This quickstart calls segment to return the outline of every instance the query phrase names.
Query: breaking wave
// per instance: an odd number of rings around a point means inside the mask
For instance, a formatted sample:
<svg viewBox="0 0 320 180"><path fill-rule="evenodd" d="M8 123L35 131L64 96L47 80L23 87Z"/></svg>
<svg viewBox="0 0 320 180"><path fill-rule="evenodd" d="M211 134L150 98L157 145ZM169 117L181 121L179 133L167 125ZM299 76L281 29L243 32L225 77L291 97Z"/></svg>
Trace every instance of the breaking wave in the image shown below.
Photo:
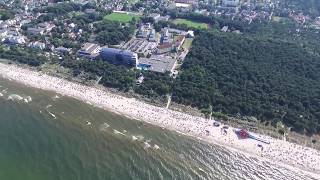
<svg viewBox="0 0 320 180"><path fill-rule="evenodd" d="M20 101L24 99L24 98L17 94L13 94L9 95L7 99L13 101Z"/></svg>
<svg viewBox="0 0 320 180"><path fill-rule="evenodd" d="M100 125L99 128L100 131L105 131L111 126L109 124L105 123L104 123Z"/></svg>

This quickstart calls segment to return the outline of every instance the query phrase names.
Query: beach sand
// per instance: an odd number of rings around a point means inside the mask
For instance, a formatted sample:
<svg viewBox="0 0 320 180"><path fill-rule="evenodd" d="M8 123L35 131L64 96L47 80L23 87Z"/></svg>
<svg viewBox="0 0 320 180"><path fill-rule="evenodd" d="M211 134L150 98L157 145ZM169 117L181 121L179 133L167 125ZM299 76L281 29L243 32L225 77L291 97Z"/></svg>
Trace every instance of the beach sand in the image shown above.
<svg viewBox="0 0 320 180"><path fill-rule="evenodd" d="M235 128L229 127L225 134L221 128L223 125L219 127L213 127L213 121L199 117L193 116L161 107L157 107L138 100L133 98L127 98L99 89L79 84L55 77L49 76L45 74L16 66L0 63L0 75L4 78L12 80L33 87L45 90L53 91L57 93L75 98L107 110L113 112L126 116L130 118L146 122L193 137L204 141L222 146L229 149L244 153L245 154L288 166L313 173L316 177L320 172L320 152L314 149L298 145L266 136L256 134L254 135L270 142L270 144L265 144L252 139L239 139L234 132ZM263 145L263 149L257 145Z"/></svg>

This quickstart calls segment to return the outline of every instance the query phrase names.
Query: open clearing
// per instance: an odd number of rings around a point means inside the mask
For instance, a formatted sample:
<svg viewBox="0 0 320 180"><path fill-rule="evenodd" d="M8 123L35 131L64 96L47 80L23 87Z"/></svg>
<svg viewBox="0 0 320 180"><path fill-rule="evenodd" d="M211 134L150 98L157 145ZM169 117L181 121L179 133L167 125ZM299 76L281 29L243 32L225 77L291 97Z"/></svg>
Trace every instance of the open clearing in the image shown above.
<svg viewBox="0 0 320 180"><path fill-rule="evenodd" d="M139 18L139 16L130 14L122 13L121 13L114 12L110 14L105 16L104 19L114 21L118 21L123 23L127 23L131 21L133 17L138 18Z"/></svg>
<svg viewBox="0 0 320 180"><path fill-rule="evenodd" d="M208 24L205 23L201 23L185 19L176 19L172 21L174 22L172 23L177 24L184 24L188 26L189 27L197 28L202 29L206 29L208 28Z"/></svg>

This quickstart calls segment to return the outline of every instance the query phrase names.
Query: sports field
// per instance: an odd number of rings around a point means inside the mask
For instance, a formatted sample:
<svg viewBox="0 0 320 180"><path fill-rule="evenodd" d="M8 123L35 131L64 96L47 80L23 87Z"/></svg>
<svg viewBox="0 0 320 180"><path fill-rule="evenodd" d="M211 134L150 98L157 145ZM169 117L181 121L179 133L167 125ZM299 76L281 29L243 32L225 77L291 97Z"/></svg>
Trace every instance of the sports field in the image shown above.
<svg viewBox="0 0 320 180"><path fill-rule="evenodd" d="M189 27L197 28L202 29L206 29L208 28L208 24L205 23L201 23L185 19L176 19L172 21L174 22L172 23L177 24L184 24L188 26Z"/></svg>
<svg viewBox="0 0 320 180"><path fill-rule="evenodd" d="M118 21L123 23L127 23L131 21L133 17L139 18L140 17L135 15L123 13L121 13L114 12L110 14L105 16L104 19L114 21Z"/></svg>

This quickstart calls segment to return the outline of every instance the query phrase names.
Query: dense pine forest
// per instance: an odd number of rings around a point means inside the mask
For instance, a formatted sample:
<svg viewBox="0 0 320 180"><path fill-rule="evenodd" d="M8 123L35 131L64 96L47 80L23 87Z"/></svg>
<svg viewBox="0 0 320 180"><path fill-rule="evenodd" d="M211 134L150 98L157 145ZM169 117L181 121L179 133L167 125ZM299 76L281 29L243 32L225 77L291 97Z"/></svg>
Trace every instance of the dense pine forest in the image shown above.
<svg viewBox="0 0 320 180"><path fill-rule="evenodd" d="M173 97L174 101L184 104L204 108L212 105L214 111L220 112L232 115L240 114L245 115L254 116L263 121L271 121L275 123L282 120L286 125L292 127L296 131L301 132L314 133L320 130L320 58L310 53L301 46L291 42L280 40L236 35L236 34L226 34L207 32L202 32L194 41L192 50L188 55L182 68L182 72L177 81L173 91L174 93Z"/></svg>

